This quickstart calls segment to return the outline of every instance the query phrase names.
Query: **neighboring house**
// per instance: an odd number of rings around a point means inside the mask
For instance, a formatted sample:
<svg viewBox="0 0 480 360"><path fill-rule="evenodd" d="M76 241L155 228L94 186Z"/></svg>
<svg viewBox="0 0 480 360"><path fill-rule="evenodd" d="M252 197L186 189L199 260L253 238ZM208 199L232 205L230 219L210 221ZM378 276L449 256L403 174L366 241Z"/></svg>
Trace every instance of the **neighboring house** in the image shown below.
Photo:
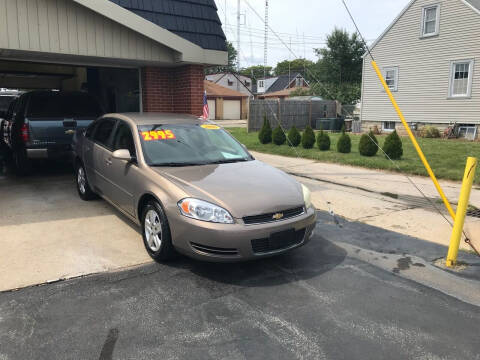
<svg viewBox="0 0 480 360"><path fill-rule="evenodd" d="M272 92L268 92L264 94L258 95L259 100L260 99L284 99L289 98L292 93L300 89L302 89L305 87L292 87L286 89Z"/></svg>
<svg viewBox="0 0 480 360"><path fill-rule="evenodd" d="M257 94L260 95L280 91L291 88L309 88L309 84L305 79L300 73L293 73L289 75L283 75L275 77L263 78L257 80Z"/></svg>
<svg viewBox="0 0 480 360"><path fill-rule="evenodd" d="M107 111L123 111L172 112L202 115L204 66L227 65L227 56L225 38L214 0L170 0L166 1L148 0L137 1L117 0L66 0L18 1L0 1L0 88L78 90L88 91L100 98Z"/></svg>
<svg viewBox="0 0 480 360"><path fill-rule="evenodd" d="M418 126L433 125L443 129L453 122L460 124L462 133L474 134L480 122L480 0L413 0L407 6L371 47L371 51L408 122ZM367 53L364 57L363 72L361 118L363 131L367 130L375 125L387 132L402 128L401 124L385 92L370 63L371 58Z"/></svg>
<svg viewBox="0 0 480 360"><path fill-rule="evenodd" d="M219 73L217 74L210 74L205 76L206 80L213 82L226 88L234 90L242 93L250 97L251 97L253 93L253 89L252 80L248 77L241 75L232 74L228 73Z"/></svg>
<svg viewBox="0 0 480 360"><path fill-rule="evenodd" d="M204 87L207 94L207 98L210 114L210 120L231 120L246 119L248 114L248 101L249 95L222 86L211 81L205 80L204 83Z"/></svg>

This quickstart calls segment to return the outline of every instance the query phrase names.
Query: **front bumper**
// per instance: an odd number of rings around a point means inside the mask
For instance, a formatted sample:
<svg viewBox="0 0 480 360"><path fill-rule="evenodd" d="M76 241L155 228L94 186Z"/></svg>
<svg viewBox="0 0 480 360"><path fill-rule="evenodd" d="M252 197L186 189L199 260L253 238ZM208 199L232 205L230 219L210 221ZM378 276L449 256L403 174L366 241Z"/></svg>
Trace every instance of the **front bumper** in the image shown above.
<svg viewBox="0 0 480 360"><path fill-rule="evenodd" d="M230 262L250 260L272 256L292 250L306 244L311 238L316 222L316 210L310 207L305 213L296 217L280 221L262 224L251 225L239 224L217 224L186 218L178 213L168 216L170 225L173 246L181 253L190 257L205 261L220 262ZM283 241L279 247L269 248L264 246L273 234L290 230L295 231L296 237L291 241ZM251 243L255 240L255 246Z"/></svg>

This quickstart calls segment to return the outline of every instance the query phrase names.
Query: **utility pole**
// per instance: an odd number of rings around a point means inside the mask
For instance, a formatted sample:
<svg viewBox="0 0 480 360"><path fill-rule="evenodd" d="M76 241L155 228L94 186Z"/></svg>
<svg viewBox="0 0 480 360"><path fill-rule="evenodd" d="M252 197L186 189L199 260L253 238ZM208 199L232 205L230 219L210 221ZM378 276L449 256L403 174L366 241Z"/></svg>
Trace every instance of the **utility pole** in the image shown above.
<svg viewBox="0 0 480 360"><path fill-rule="evenodd" d="M265 21L264 19L265 27L264 47L264 78L266 78L266 69L268 61L268 25L269 17L268 19L269 7L269 1L267 0L265 2Z"/></svg>

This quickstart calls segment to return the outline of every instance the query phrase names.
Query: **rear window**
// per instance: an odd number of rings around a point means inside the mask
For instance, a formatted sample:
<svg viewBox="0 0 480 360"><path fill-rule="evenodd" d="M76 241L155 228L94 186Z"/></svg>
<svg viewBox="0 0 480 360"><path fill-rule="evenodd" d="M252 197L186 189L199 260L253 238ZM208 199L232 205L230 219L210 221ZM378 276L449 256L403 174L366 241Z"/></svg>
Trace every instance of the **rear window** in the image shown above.
<svg viewBox="0 0 480 360"><path fill-rule="evenodd" d="M42 118L95 118L101 115L102 113L101 109L96 100L88 94L80 93L69 93L67 94L59 92L57 93L54 92L50 93L44 93L34 94L31 96L28 108L27 117Z"/></svg>
<svg viewBox="0 0 480 360"><path fill-rule="evenodd" d="M10 103L16 98L13 96L0 96L0 111L7 111L7 108L8 110Z"/></svg>

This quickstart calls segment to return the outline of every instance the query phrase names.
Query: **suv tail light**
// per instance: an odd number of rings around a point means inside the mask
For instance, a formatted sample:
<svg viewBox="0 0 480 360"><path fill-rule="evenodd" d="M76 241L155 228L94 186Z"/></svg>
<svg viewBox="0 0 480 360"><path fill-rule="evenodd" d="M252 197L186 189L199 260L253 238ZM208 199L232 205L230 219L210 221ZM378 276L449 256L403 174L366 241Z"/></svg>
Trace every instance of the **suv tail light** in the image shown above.
<svg viewBox="0 0 480 360"><path fill-rule="evenodd" d="M27 124L25 123L24 123L21 128L20 135L23 142L26 143L29 141L29 129Z"/></svg>

